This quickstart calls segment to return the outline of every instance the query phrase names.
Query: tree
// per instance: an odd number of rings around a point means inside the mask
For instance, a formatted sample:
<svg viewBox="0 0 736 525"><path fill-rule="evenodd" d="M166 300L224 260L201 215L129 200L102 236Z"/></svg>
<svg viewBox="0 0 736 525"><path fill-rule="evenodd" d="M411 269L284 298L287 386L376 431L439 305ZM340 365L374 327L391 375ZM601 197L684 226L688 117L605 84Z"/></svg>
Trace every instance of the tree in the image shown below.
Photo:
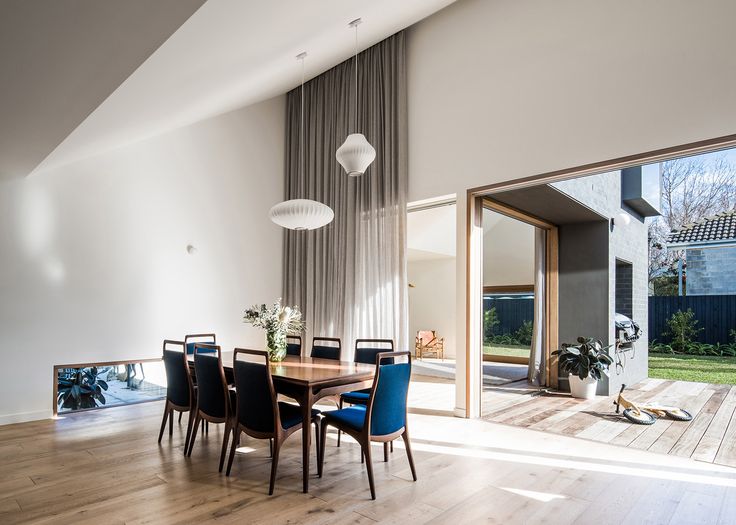
<svg viewBox="0 0 736 525"><path fill-rule="evenodd" d="M729 160L727 154L708 154L673 160L660 163L662 196L661 209L662 215L651 221L648 228L649 246L649 280L653 287L655 295L669 295L677 292L677 273L679 260L685 255L681 250L666 250L666 242L670 232L713 215L736 208L736 163Z"/></svg>

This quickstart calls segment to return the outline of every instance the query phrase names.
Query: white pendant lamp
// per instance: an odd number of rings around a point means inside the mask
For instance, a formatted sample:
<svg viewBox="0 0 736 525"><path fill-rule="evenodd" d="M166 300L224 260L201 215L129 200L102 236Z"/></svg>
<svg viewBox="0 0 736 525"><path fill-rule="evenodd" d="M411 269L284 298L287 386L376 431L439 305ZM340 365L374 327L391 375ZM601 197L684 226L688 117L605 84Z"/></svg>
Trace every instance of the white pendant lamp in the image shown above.
<svg viewBox="0 0 736 525"><path fill-rule="evenodd" d="M376 151L363 134L358 132L349 134L345 141L336 152L336 158L347 174L352 177L363 175L376 156ZM358 96L358 62L357 58L358 54L358 47L357 32L358 26L363 20L359 18L350 22L349 27L355 28L355 53L354 57L355 69L355 126L357 130Z"/></svg>
<svg viewBox="0 0 736 525"><path fill-rule="evenodd" d="M287 229L298 230L312 230L320 228L330 223L334 218L334 212L330 207L320 202L308 199L292 199L277 204L270 209L269 216L272 222ZM299 169L303 171L304 125L304 60L307 55L305 52L298 55L297 59L302 62L301 102Z"/></svg>

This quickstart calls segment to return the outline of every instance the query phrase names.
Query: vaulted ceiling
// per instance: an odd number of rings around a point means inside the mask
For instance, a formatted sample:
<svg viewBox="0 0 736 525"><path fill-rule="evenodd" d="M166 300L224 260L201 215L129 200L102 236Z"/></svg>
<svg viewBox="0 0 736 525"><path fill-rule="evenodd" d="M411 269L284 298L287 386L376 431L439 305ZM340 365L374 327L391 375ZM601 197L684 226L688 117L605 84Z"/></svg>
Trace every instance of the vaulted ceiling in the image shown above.
<svg viewBox="0 0 736 525"><path fill-rule="evenodd" d="M53 168L284 93L299 84L300 71L294 56L305 50L307 77L315 76L351 56L355 38L346 23L362 16L359 37L363 49L441 9L455 0L278 0L124 0L2 0L0 12L0 178L20 176Z"/></svg>

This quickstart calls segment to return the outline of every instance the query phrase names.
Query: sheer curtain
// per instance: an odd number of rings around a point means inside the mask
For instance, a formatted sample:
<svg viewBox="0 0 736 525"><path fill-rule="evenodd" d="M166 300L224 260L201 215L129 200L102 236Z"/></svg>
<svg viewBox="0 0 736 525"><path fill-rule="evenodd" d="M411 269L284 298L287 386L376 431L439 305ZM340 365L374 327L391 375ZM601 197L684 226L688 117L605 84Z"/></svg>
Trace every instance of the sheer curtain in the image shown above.
<svg viewBox="0 0 736 525"><path fill-rule="evenodd" d="M545 332L545 323L546 285L545 281L546 273L546 231L540 228L535 228L534 267L534 315L532 340L528 373L528 381L532 384L539 386L546 386L546 363L544 350Z"/></svg>
<svg viewBox="0 0 736 525"><path fill-rule="evenodd" d="M352 359L354 339L372 337L393 338L399 349L408 349L408 315L406 263L407 137L405 38L402 31L359 54L358 107L356 116L354 68L352 58L308 82L304 87L304 167L299 167L300 87L287 94L285 199L308 198L328 204L336 214L331 225L315 231L284 231L283 297L286 304L296 304L303 310L307 326L305 353L311 348L311 337L316 335L342 337L344 359ZM377 151L376 158L364 175L354 178L347 176L335 157L335 152L350 132L362 132Z"/></svg>

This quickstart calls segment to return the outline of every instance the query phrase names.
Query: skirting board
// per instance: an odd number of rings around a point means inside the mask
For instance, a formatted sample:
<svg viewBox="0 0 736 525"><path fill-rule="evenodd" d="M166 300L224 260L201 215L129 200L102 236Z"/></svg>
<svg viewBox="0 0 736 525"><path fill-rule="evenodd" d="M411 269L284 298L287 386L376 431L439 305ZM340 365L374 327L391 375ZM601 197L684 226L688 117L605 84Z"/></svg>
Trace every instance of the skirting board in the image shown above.
<svg viewBox="0 0 736 525"><path fill-rule="evenodd" d="M467 414L465 408L455 407L454 409L454 413L455 417L462 418L467 418Z"/></svg>
<svg viewBox="0 0 736 525"><path fill-rule="evenodd" d="M47 419L52 419L52 413L49 409L43 411L29 412L13 414L0 415L0 426L5 425Z"/></svg>

